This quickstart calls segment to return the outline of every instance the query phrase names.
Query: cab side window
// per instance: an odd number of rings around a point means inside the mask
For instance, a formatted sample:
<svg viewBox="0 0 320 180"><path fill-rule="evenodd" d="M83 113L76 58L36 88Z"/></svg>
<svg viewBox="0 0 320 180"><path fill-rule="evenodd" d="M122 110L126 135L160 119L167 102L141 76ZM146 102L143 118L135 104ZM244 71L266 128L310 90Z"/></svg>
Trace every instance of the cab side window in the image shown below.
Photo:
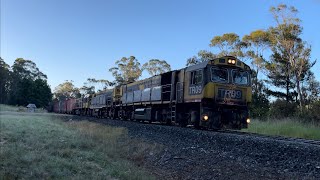
<svg viewBox="0 0 320 180"><path fill-rule="evenodd" d="M192 71L191 73L190 80L190 84L193 85L201 84L202 83L203 75L202 70L198 70L196 71Z"/></svg>

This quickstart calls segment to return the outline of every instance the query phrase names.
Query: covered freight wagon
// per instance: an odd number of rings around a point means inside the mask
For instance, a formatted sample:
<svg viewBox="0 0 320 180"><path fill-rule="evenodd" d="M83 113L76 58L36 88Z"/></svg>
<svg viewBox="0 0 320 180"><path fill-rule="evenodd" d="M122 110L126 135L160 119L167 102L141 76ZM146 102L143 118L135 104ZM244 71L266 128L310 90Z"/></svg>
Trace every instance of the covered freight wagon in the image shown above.
<svg viewBox="0 0 320 180"><path fill-rule="evenodd" d="M75 108L76 103L76 99L72 98L71 98L67 100L66 101L66 113L69 114L73 114L74 112L73 111Z"/></svg>

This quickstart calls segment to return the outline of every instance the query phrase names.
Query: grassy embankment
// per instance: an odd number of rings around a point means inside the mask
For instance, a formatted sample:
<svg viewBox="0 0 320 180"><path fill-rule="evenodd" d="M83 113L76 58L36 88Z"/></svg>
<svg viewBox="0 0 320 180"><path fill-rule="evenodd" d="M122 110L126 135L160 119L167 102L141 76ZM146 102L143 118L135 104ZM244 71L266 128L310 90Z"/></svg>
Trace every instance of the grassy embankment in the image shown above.
<svg viewBox="0 0 320 180"><path fill-rule="evenodd" d="M27 108L22 106L12 106L1 104L0 105L0 111L4 111L19 112L28 112ZM41 113L48 112L45 109L39 108L34 111L37 113Z"/></svg>
<svg viewBox="0 0 320 180"><path fill-rule="evenodd" d="M130 139L127 135L126 129L122 128L109 127L86 121L74 121L70 120L71 116L54 115L45 113L31 113L9 112L18 110L17 108L5 107L2 105L0 115L0 179L87 179L91 178L96 179L153 179L155 178L139 166L143 163L145 153L157 153L161 147L155 144L149 144L136 140Z"/></svg>
<svg viewBox="0 0 320 180"><path fill-rule="evenodd" d="M274 135L293 137L300 138L311 139L320 140L320 126L315 124L298 122L300 121L298 120L288 119L285 119L281 120L277 120L279 121L271 120L262 121L260 120L252 120L251 124L249 124L249 128L247 129L243 129L242 131L257 133L261 134Z"/></svg>

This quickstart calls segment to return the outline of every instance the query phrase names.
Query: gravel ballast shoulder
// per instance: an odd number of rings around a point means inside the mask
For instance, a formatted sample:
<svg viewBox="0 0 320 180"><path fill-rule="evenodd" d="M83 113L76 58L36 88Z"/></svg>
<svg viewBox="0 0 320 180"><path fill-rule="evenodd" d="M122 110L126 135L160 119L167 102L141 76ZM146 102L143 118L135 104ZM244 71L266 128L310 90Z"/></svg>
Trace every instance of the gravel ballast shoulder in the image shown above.
<svg viewBox="0 0 320 180"><path fill-rule="evenodd" d="M289 141L283 141L270 138L222 133L211 131L198 130L190 128L183 128L172 126L168 126L153 124L148 124L126 121L103 119L90 119L107 125L124 127L128 129L128 133L131 138L137 138L152 143L157 143L163 145L164 149L159 153L147 153L144 166L155 174L161 179L320 179L320 146L306 144Z"/></svg>

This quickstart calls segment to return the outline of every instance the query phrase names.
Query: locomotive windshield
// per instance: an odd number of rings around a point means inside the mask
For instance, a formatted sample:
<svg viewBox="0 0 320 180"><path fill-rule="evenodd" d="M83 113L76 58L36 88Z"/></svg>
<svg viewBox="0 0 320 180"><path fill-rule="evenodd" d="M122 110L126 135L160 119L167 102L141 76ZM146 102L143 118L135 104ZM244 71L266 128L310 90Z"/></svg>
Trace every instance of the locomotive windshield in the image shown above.
<svg viewBox="0 0 320 180"><path fill-rule="evenodd" d="M236 84L243 85L248 85L249 83L249 73L246 71L238 70L234 69L230 72L232 72L232 82Z"/></svg>
<svg viewBox="0 0 320 180"><path fill-rule="evenodd" d="M227 83L228 81L228 71L229 70L220 68L214 67L211 68L211 74L212 72L211 77L212 81L218 82L222 82Z"/></svg>

